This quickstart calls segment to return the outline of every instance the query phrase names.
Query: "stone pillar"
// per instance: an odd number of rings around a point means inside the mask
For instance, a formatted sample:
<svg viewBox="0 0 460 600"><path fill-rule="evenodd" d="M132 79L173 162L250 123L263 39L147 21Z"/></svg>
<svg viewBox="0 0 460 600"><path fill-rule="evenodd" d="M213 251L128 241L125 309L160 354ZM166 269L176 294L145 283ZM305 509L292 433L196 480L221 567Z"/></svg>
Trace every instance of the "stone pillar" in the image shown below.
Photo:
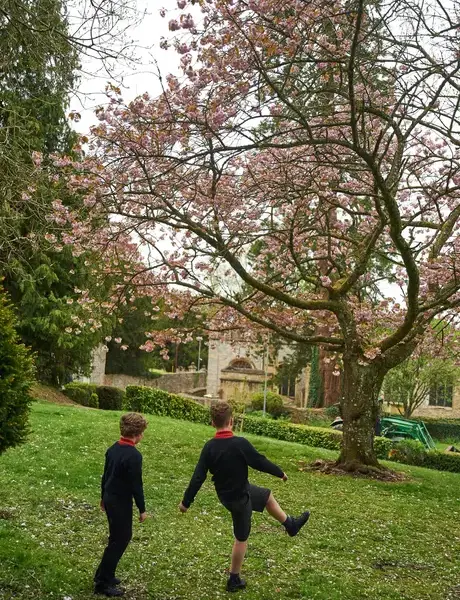
<svg viewBox="0 0 460 600"><path fill-rule="evenodd" d="M92 370L90 378L90 382L99 385L104 385L105 381L105 376L106 360L107 350L106 346L102 345L102 344L93 350L93 361Z"/></svg>
<svg viewBox="0 0 460 600"><path fill-rule="evenodd" d="M454 410L459 410L460 412L460 385L456 384L453 389L452 408Z"/></svg>
<svg viewBox="0 0 460 600"><path fill-rule="evenodd" d="M304 408L307 406L309 393L310 377L310 365L307 365L301 372L298 377L295 384L295 403L297 407Z"/></svg>
<svg viewBox="0 0 460 600"><path fill-rule="evenodd" d="M218 395L220 376L219 351L220 342L217 340L209 340L208 355L207 378L206 390L208 396L213 397L217 397Z"/></svg>

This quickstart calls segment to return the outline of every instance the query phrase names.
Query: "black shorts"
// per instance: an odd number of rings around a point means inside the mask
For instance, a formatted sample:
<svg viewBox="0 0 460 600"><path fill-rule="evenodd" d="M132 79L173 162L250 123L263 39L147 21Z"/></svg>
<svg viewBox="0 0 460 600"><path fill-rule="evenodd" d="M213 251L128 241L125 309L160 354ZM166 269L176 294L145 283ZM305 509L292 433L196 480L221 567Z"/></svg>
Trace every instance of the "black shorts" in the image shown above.
<svg viewBox="0 0 460 600"><path fill-rule="evenodd" d="M271 492L270 489L250 484L248 492L239 500L229 503L224 503L225 508L229 510L232 516L234 536L239 541L243 542L247 540L249 536L251 528L251 521L252 511L263 512L268 501Z"/></svg>

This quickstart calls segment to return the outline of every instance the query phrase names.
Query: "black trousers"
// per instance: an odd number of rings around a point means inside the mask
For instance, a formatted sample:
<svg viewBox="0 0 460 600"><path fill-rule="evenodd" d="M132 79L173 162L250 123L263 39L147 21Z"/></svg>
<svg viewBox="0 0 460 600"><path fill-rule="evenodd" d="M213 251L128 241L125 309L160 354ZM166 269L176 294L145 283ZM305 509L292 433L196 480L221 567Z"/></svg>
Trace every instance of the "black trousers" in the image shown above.
<svg viewBox="0 0 460 600"><path fill-rule="evenodd" d="M99 587L110 585L114 578L117 566L127 547L132 537L133 508L131 503L124 504L108 499L104 499L104 504L109 526L109 540L101 561L94 577L95 584Z"/></svg>

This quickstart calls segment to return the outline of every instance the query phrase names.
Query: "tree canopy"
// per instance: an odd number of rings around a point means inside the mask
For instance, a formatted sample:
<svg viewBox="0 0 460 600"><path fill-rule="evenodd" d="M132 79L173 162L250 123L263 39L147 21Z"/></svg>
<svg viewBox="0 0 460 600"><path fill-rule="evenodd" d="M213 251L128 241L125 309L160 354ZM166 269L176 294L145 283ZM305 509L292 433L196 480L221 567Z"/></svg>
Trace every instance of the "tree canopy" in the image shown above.
<svg viewBox="0 0 460 600"><path fill-rule="evenodd" d="M68 165L70 182L86 194L87 214L58 210L75 229L67 241L78 251L90 244L124 267L125 283L154 298L167 298L171 313L179 315L211 305L210 329L240 328L244 335L268 329L288 340L323 346L341 357L337 364L343 375L344 444L340 462L345 468L377 464L373 450L373 427L378 410L378 395L385 373L411 355L432 321L456 315L460 299L458 272L460 153L458 92L460 85L457 27L459 3L388 0L377 3L360 0L327 0L321 3L300 0L244 2L213 1L200 3L203 19L198 23L189 11L193 1L179 1L180 15L169 23L170 30L181 32L174 44L183 70L183 79L167 75L163 94L154 99L145 94L127 105L113 87L109 106L97 112L100 122L94 129L90 156ZM110 226L99 226L106 215L112 215ZM250 251L257 242L259 251L252 257Z"/></svg>

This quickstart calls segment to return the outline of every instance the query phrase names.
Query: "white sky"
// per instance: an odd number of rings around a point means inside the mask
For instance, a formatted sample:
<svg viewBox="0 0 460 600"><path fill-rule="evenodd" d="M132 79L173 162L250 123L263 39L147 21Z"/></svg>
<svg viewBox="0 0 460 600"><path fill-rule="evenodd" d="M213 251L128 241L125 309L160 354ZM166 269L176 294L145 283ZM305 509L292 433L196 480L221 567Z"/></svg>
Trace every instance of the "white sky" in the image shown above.
<svg viewBox="0 0 460 600"><path fill-rule="evenodd" d="M137 7L140 13L146 11L146 15L140 24L129 31L129 36L136 41L135 55L140 58L136 64L126 65L120 65L120 69L123 73L122 94L124 99L129 101L147 91L152 96L159 94L161 90L157 75L157 63L163 78L169 73L179 74L178 66L180 57L174 50L165 51L159 47L160 37L168 37L172 34L168 29L168 21L179 13L176 0L137 0ZM105 87L110 80L107 74L89 75L98 71L101 65L94 59L82 56L82 70L88 74L82 76L81 82L77 94L72 97L69 110L74 110L81 114L81 121L73 125L78 132L87 133L91 125L97 124L97 120L94 114L95 108L105 103ZM164 7L168 13L165 18L160 17L159 10ZM119 80L112 80L113 83L119 84Z"/></svg>

